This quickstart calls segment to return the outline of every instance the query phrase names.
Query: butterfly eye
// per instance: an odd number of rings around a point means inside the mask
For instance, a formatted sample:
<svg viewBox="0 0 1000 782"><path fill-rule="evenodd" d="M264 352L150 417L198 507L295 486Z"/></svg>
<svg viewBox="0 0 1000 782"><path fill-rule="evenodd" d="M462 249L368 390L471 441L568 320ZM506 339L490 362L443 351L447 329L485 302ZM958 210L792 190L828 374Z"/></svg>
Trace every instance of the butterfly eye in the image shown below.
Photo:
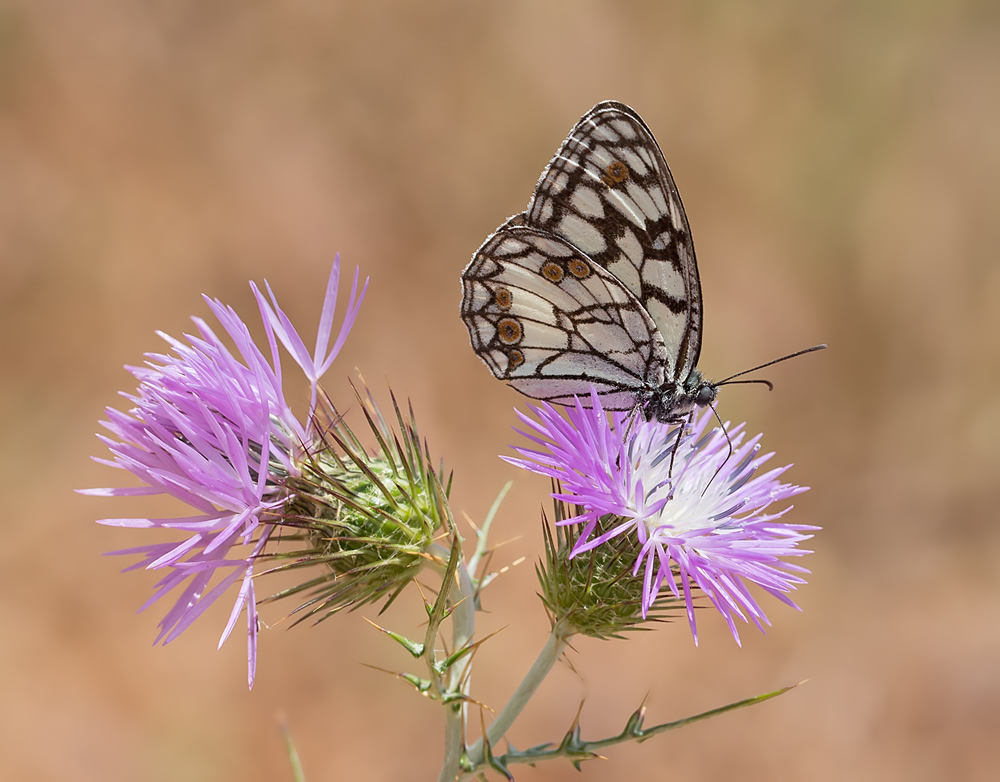
<svg viewBox="0 0 1000 782"><path fill-rule="evenodd" d="M510 345L517 344L521 339L523 335L523 331L520 323L516 319L507 317L498 321L496 325L498 337L503 344Z"/></svg>
<svg viewBox="0 0 1000 782"><path fill-rule="evenodd" d="M541 273L545 278L551 282L556 283L560 282L564 276L564 271L560 265L552 261L548 261L541 267Z"/></svg>
<svg viewBox="0 0 1000 782"><path fill-rule="evenodd" d="M717 390L715 386L709 385L703 385L698 389L694 399L696 405L700 407L704 407L712 403L717 398Z"/></svg>

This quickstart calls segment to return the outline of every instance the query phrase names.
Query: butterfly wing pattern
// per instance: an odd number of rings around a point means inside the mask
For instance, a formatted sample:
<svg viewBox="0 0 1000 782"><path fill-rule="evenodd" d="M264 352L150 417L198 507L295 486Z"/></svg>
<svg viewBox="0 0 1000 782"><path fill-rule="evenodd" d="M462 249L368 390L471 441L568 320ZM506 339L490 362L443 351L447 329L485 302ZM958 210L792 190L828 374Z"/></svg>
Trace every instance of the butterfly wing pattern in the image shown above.
<svg viewBox="0 0 1000 782"><path fill-rule="evenodd" d="M613 100L599 103L578 122L543 172L526 211L505 222L479 249L463 273L462 313L474 349L493 373L529 397L570 405L575 395L586 405L592 384L606 410L641 409L646 418L677 423L696 405L705 406L715 399L717 387L703 379L696 367L700 351L702 316L701 293L691 234L677 188L651 131L632 109Z"/></svg>
<svg viewBox="0 0 1000 782"><path fill-rule="evenodd" d="M514 225L497 231L480 249L465 275L463 313L474 349L495 375L528 396L562 404L573 404L573 395L589 398L592 383L608 409L627 410L635 406L635 390L659 383L667 350L652 320L632 293L620 281L567 242L554 235L533 228Z"/></svg>
<svg viewBox="0 0 1000 782"><path fill-rule="evenodd" d="M665 379L684 379L697 362L700 350L702 317L700 285L690 229L676 185L658 145L646 124L631 108L612 100L599 103L577 123L541 176L525 215L527 223L562 237L621 280L647 310L667 344L673 347L666 360Z"/></svg>

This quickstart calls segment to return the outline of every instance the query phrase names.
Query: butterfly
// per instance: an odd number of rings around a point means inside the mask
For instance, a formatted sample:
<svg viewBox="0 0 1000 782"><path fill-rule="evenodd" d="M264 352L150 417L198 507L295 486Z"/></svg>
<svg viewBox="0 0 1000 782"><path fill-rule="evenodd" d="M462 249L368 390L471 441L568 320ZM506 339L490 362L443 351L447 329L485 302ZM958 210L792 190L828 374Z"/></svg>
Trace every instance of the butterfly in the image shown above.
<svg viewBox="0 0 1000 782"><path fill-rule="evenodd" d="M479 248L462 274L463 294L461 312L474 350L495 376L529 397L563 405L588 404L592 387L605 410L639 410L647 420L681 424L695 408L708 406L716 399L719 387L752 369L713 383L697 369L702 337L702 295L690 227L674 180L651 130L634 110L617 101L602 101L580 119L542 173L526 211L507 220Z"/></svg>

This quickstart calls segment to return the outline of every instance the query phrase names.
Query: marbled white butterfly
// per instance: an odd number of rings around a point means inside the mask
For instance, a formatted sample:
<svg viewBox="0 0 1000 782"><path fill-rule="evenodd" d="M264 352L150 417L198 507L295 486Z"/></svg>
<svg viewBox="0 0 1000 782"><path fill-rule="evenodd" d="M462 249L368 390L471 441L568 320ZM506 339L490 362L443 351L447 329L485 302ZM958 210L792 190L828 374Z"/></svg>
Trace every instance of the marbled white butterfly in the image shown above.
<svg viewBox="0 0 1000 782"><path fill-rule="evenodd" d="M705 407L715 400L719 386L746 372L713 384L697 370L702 334L702 298L691 233L677 188L657 142L639 115L621 102L603 101L581 117L542 174L526 211L509 219L485 241L463 273L462 317L470 333L472 347L495 375L529 397L565 405L577 398L588 405L592 385L606 410L640 410L646 419L680 424L696 406Z"/></svg>

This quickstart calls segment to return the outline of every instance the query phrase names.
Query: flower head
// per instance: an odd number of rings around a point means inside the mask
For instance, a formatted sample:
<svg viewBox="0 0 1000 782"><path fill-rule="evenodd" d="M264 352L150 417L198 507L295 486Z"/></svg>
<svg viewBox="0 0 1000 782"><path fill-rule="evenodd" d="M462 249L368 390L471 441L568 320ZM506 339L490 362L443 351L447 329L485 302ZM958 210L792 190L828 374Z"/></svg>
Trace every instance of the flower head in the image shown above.
<svg viewBox="0 0 1000 782"><path fill-rule="evenodd" d="M682 434L680 428L619 413L605 413L595 392L586 408L579 402L564 415L546 403L532 409L538 420L517 412L533 433L523 433L541 449L515 448L522 458L503 457L511 463L558 480L561 487L552 497L578 506L578 515L560 522L584 524L570 557L599 547L623 535L634 536L634 574L643 569L641 606L644 617L663 588L684 599L694 640L698 640L692 595L693 588L701 589L724 617L738 644L735 617L753 622L762 630L768 619L748 588L751 583L795 608L787 594L804 582L805 569L781 559L810 553L798 547L817 527L784 523L779 520L792 506L773 511L771 506L807 490L778 480L791 465L759 472L774 453L760 454L760 435L746 439L743 423L726 431L706 428L712 417L710 410L695 419L689 433Z"/></svg>
<svg viewBox="0 0 1000 782"><path fill-rule="evenodd" d="M301 477L303 460L319 436L314 422L319 380L339 352L355 320L368 285L359 294L357 271L339 335L330 347L339 278L339 255L334 261L323 304L315 350L311 354L267 287L270 301L251 283L265 327L271 361L257 346L236 311L209 297L204 299L236 349L233 353L205 321L194 317L197 333L179 340L160 333L172 350L166 354L148 354L145 367L126 367L140 383L135 394L122 394L133 406L126 414L110 407L103 425L111 435L99 435L114 457L97 461L130 472L144 484L139 487L82 490L88 494L106 496L170 495L189 505L191 515L169 518L105 518L99 523L116 526L178 530L185 536L180 542L153 543L112 553L141 556L140 561L129 568L163 569L167 571L143 610L172 592L176 600L161 621L157 642L171 642L234 583L241 584L219 646L228 638L243 608L247 607L248 679L252 687L256 661L257 618L253 576L255 560L261 555L291 498L287 482ZM280 340L311 383L311 403L304 422L295 417L282 392L282 371L277 345Z"/></svg>
<svg viewBox="0 0 1000 782"><path fill-rule="evenodd" d="M303 460L301 474L286 481L291 498L283 510L282 524L297 531L285 537L301 544L297 550L274 554L274 572L323 565L323 573L266 599L271 600L303 593L307 599L294 613L322 620L345 608L355 608L385 598L385 608L426 564L443 565L435 549L438 529L453 527L447 500L448 488L432 465L430 455L421 441L412 408L406 420L392 397L397 427L391 427L368 392L356 396L378 446L370 454L333 406L325 403L315 447Z"/></svg>
<svg viewBox="0 0 1000 782"><path fill-rule="evenodd" d="M668 591L660 592L650 606L643 599L642 580L634 570L635 549L626 535L614 537L575 556L578 545L585 530L579 526L565 526L573 513L582 510L556 498L553 503L555 526L551 526L543 513L544 558L536 567L540 588L539 595L548 614L554 633L564 638L579 634L600 639L621 638L628 632L650 629L647 622L671 621L684 604ZM600 533L600 525L593 532Z"/></svg>

